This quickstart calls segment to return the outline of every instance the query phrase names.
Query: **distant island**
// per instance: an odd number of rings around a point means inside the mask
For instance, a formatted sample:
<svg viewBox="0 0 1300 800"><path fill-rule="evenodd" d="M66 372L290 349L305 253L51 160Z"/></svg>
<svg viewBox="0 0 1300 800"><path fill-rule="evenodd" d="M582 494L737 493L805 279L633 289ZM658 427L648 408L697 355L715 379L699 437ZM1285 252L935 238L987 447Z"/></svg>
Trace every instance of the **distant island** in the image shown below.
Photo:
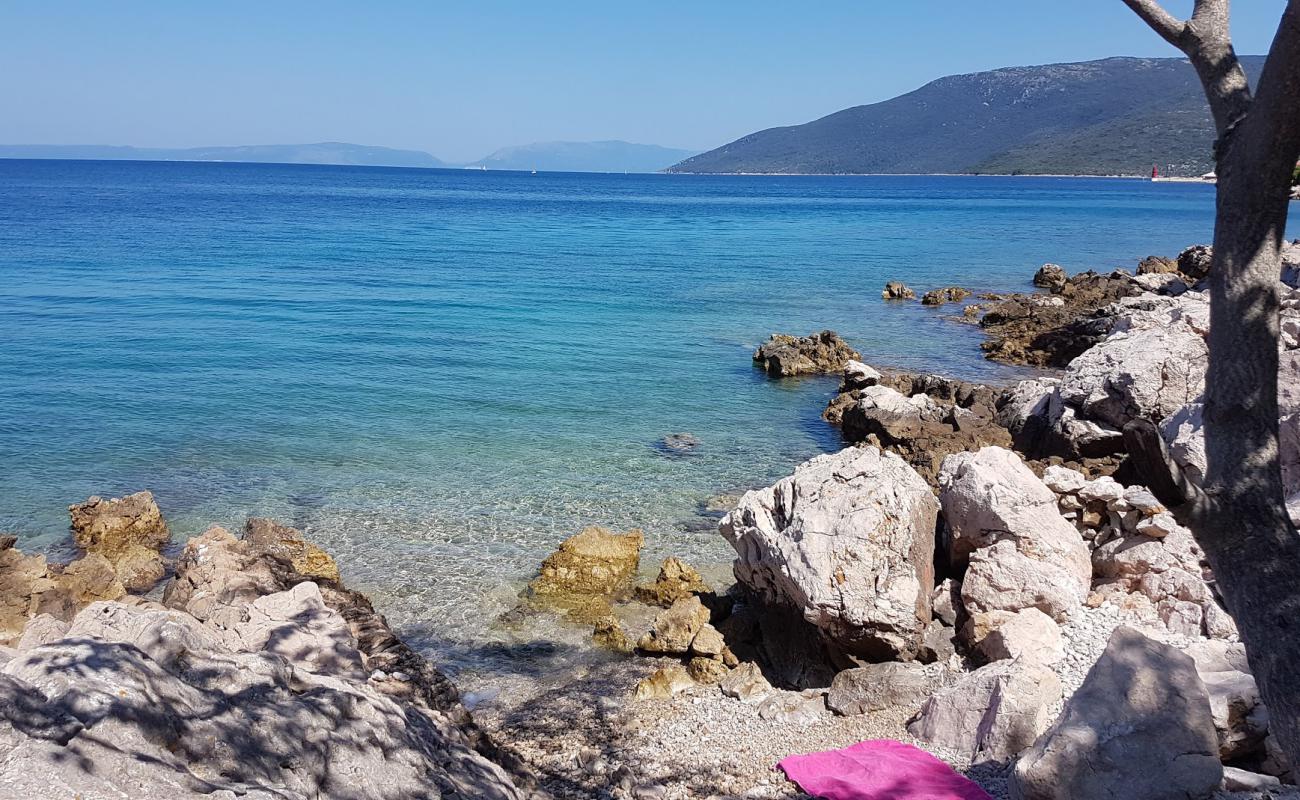
<svg viewBox="0 0 1300 800"><path fill-rule="evenodd" d="M1185 59L1149 59L1118 57L1086 62L1009 68L940 78L912 92L878 103L846 109L806 124L763 130L676 164L668 172L687 173L850 174L1031 174L1146 175L1158 164L1162 173L1191 176L1211 171L1214 130L1207 105L1193 69ZM1264 56L1244 56L1241 61L1253 80L1263 67Z"/></svg>
<svg viewBox="0 0 1300 800"><path fill-rule="evenodd" d="M491 169L585 172L634 172L638 173L659 172L693 155L696 151L669 148L656 145L639 144L613 140L588 142L540 142L501 149L469 166Z"/></svg>
<svg viewBox="0 0 1300 800"><path fill-rule="evenodd" d="M15 159L153 160L160 161L203 161L415 167L445 167L445 163L426 152L334 142L296 144L204 147L179 149L173 148L143 148L127 146L87 145L0 145L0 158Z"/></svg>
<svg viewBox="0 0 1300 800"><path fill-rule="evenodd" d="M497 170L593 172L659 172L693 155L695 151L619 141L595 141L591 142L541 142L501 149L482 159L466 164L445 162L426 152L335 142L304 144L199 147L195 148L152 148L100 145L0 145L0 159L61 159L232 162L445 168L460 167Z"/></svg>

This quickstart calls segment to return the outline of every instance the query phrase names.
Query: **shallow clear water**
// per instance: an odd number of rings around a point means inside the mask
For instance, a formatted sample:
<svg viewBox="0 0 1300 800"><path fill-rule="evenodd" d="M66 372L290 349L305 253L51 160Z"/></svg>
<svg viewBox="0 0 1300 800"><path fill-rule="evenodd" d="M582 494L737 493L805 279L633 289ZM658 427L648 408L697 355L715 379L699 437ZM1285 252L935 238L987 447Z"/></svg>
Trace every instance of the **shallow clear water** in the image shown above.
<svg viewBox="0 0 1300 800"><path fill-rule="evenodd" d="M0 528L20 533L26 547L57 547L66 535L67 503L150 487L180 538L257 513L299 525L339 556L346 577L400 623L444 644L475 640L554 543L589 523L646 529L651 560L672 552L703 561L724 561L728 550L697 512L702 500L720 491L767 482L837 441L818 416L835 380L769 382L751 367L748 354L768 333L837 329L872 362L995 380L1006 372L978 357L979 332L916 304L886 305L878 295L885 280L997 290L1025 289L1036 266L1054 260L1072 270L1114 267L1210 238L1214 196L1210 187L1133 181L1024 178L622 176L231 164L0 161ZM703 443L691 458L668 458L653 445L674 432L693 432Z"/></svg>

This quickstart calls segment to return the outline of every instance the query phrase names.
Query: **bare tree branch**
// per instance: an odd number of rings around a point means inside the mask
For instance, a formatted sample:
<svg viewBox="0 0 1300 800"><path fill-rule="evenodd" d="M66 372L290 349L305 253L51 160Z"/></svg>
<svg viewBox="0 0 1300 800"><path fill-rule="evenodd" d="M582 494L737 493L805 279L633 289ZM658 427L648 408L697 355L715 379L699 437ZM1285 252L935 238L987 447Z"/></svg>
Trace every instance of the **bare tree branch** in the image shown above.
<svg viewBox="0 0 1300 800"><path fill-rule="evenodd" d="M1178 19L1165 10L1157 0L1123 0L1134 12L1165 40L1179 49L1183 49L1183 36L1187 27L1186 23ZM1197 8L1201 7L1202 3L1198 1Z"/></svg>
<svg viewBox="0 0 1300 800"><path fill-rule="evenodd" d="M1196 0L1191 21L1208 31L1212 31L1226 39L1229 31L1229 0Z"/></svg>

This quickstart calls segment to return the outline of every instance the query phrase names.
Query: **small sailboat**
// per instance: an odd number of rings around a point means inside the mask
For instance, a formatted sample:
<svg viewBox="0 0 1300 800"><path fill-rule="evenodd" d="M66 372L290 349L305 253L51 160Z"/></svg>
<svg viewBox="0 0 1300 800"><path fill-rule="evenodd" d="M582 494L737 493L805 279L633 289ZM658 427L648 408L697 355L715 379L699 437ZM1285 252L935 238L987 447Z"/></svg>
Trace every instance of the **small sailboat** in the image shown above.
<svg viewBox="0 0 1300 800"><path fill-rule="evenodd" d="M1159 177L1158 165L1153 164L1151 176L1151 181L1158 181Z"/></svg>

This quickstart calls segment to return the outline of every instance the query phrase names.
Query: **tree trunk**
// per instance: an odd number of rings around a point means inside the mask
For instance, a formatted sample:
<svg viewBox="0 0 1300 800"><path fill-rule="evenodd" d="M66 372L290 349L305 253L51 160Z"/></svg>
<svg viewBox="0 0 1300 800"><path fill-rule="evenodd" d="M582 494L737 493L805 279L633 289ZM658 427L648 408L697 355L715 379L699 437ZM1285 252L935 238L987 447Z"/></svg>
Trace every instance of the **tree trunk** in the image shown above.
<svg viewBox="0 0 1300 800"><path fill-rule="evenodd" d="M1203 546L1248 651L1248 657L1270 715L1270 728L1294 766L1300 767L1300 601L1300 535L1287 517L1278 458L1277 353L1279 244L1285 228L1287 200L1260 208L1250 170L1221 176L1211 287L1210 359L1206 393L1205 428L1208 463L1204 497L1195 511L1197 539Z"/></svg>
<svg viewBox="0 0 1300 800"><path fill-rule="evenodd" d="M1250 112L1222 136L1219 155L1216 223L1210 284L1211 322L1204 416L1208 465L1204 492L1195 509L1197 539L1204 547L1230 611L1238 625L1270 719L1270 728L1295 769L1300 769L1300 583L1300 535L1287 515L1280 468L1277 380L1278 374L1280 247L1285 237L1292 169L1300 149L1300 127L1289 121L1300 101L1300 71L1294 47L1300 46L1300 23L1293 3L1285 15Z"/></svg>
<svg viewBox="0 0 1300 800"><path fill-rule="evenodd" d="M1192 512L1192 529L1206 553L1247 649L1248 658L1270 716L1270 729L1296 771L1300 771L1300 555L1300 534L1287 516L1279 459L1278 356L1280 246L1285 235L1292 172L1300 153L1300 0L1288 0L1253 99L1230 40L1228 0L1196 0L1191 20L1183 22L1166 11L1157 0L1123 0L1150 27L1188 56L1200 78L1216 124L1217 210L1210 284L1211 322L1204 416L1208 469ZM1138 426L1124 432L1141 446L1138 455L1150 466L1164 457L1158 446L1149 446L1150 430ZM1175 475L1159 483L1166 497L1176 499L1182 486Z"/></svg>

